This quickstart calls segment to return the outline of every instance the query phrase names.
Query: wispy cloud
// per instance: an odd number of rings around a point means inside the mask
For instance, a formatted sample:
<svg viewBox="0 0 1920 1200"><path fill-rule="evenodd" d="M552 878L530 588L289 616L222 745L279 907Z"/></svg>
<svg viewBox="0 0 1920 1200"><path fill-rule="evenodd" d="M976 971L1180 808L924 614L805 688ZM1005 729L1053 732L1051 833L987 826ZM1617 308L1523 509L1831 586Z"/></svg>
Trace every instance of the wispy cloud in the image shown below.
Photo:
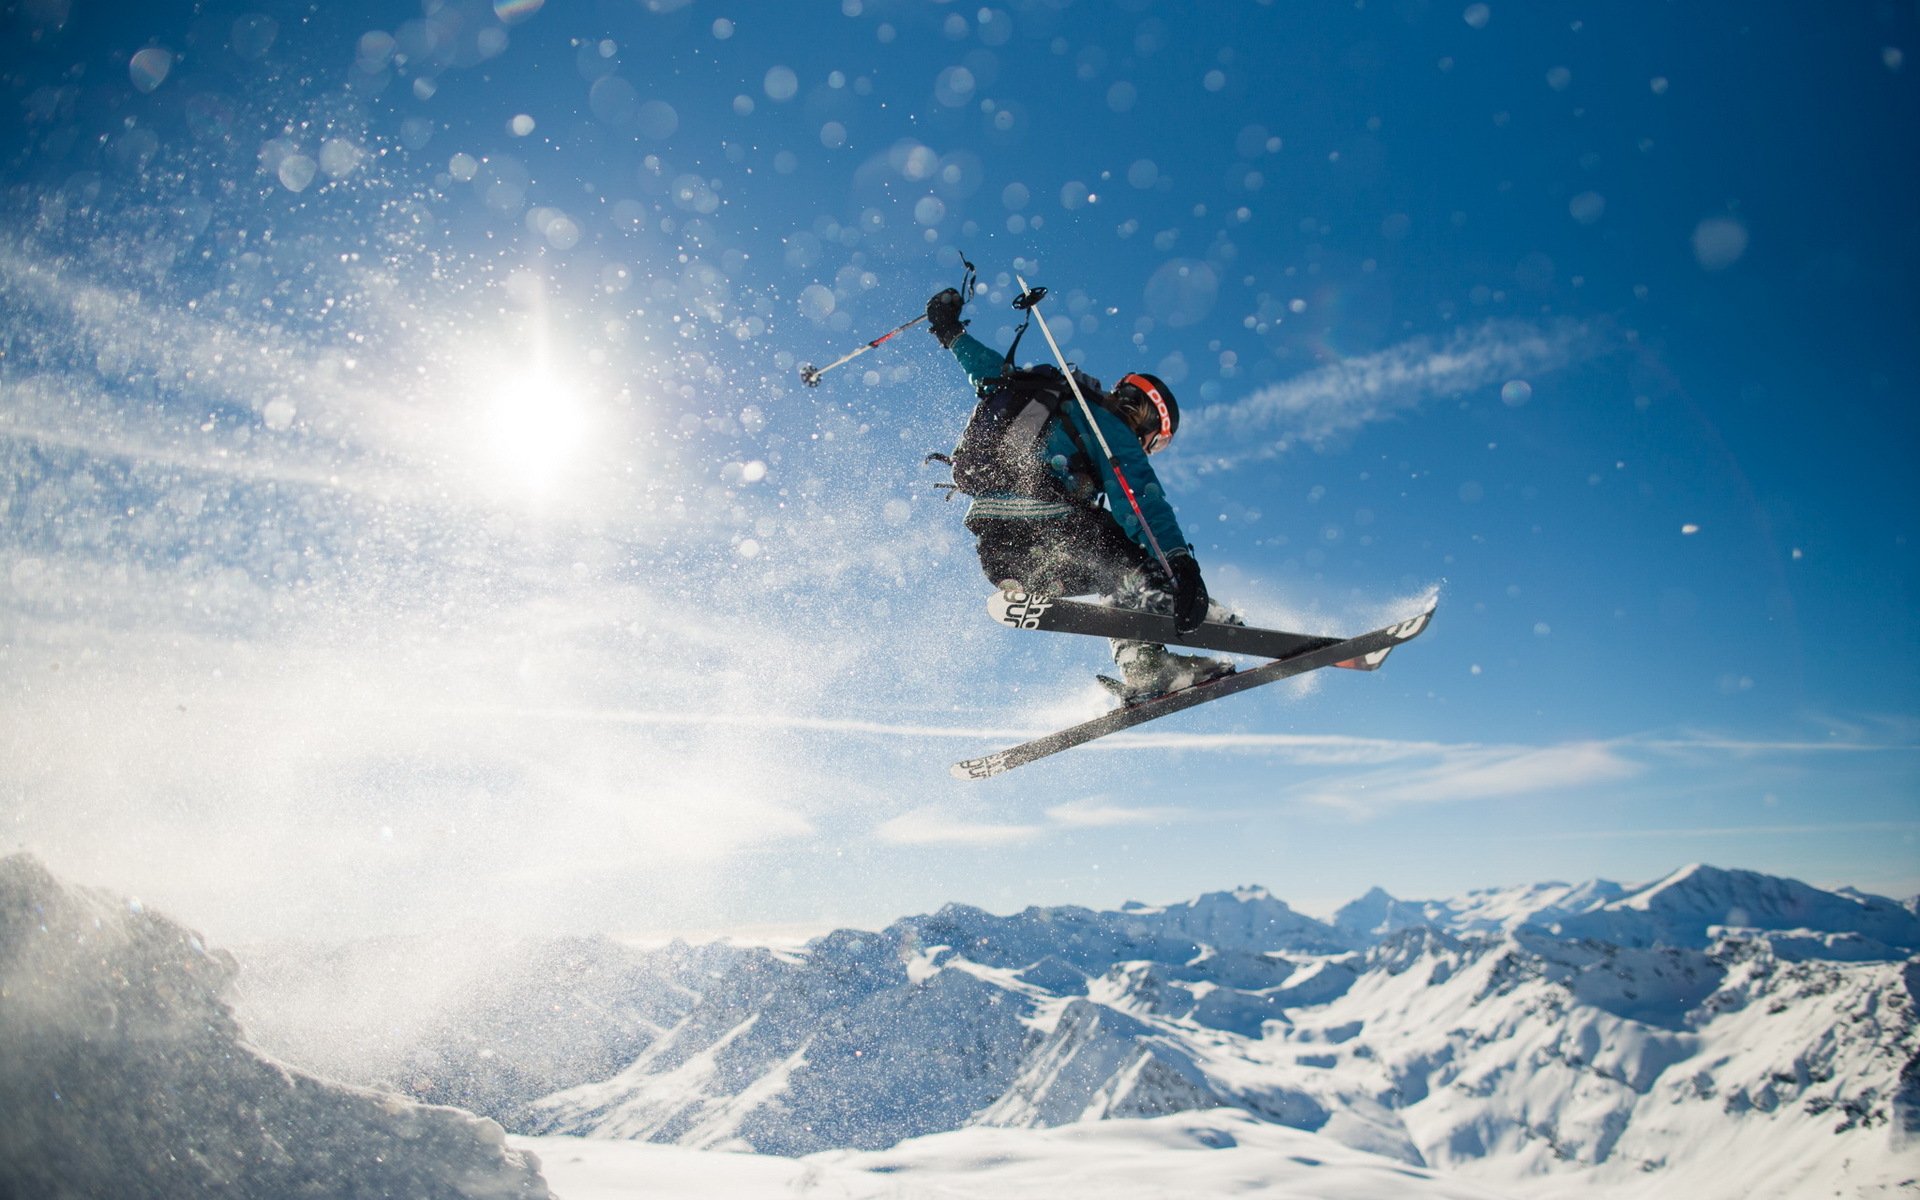
<svg viewBox="0 0 1920 1200"><path fill-rule="evenodd" d="M881 823L874 831L875 840L896 845L928 845L995 846L1032 842L1049 836L1081 830L1167 824L1197 819L1196 811L1178 806L1143 806L1122 804L1101 796L1091 796L1051 806L1040 821L1012 822L967 817L936 806L921 806Z"/></svg>
<svg viewBox="0 0 1920 1200"><path fill-rule="evenodd" d="M1603 341L1590 325L1570 320L1537 323L1515 320L1493 320L1456 332L1443 341L1422 336L1374 354L1347 359L1257 391L1236 402L1209 406L1193 423L1196 451L1206 460L1203 469L1218 469L1282 452L1296 442L1318 442L1397 416L1431 399L1451 396L1559 369L1597 353Z"/></svg>
<svg viewBox="0 0 1920 1200"><path fill-rule="evenodd" d="M1841 821L1815 824L1729 825L1701 827L1670 827L1570 830L1547 832L1512 833L1503 835L1521 840L1546 841L1599 841L1641 839L1666 840L1687 837L1717 838L1734 837L1817 835L1864 832L1909 833L1920 831L1920 821L1881 821L1851 822Z"/></svg>
<svg viewBox="0 0 1920 1200"><path fill-rule="evenodd" d="M1645 735L1541 745L1458 743L1289 734L1196 734L1170 732L1118 736L1094 744L1109 753L1145 750L1231 753L1269 757L1294 766L1331 769L1282 792L1292 800L1367 817L1413 805L1469 802L1561 793L1621 782L1660 769L1663 763L1722 764L1731 761L1879 754L1920 755L1920 746L1904 739L1735 739L1711 734Z"/></svg>
<svg viewBox="0 0 1920 1200"><path fill-rule="evenodd" d="M1047 810L1047 817L1054 825L1064 828L1106 828L1126 826L1155 825L1192 819L1192 811L1176 806L1133 806L1121 804L1099 796L1092 796L1053 806Z"/></svg>
<svg viewBox="0 0 1920 1200"><path fill-rule="evenodd" d="M1618 781L1642 773L1646 764L1626 753L1618 743L1577 742L1551 746L1458 746L1443 748L1434 759L1413 767L1348 775L1314 782L1295 791L1296 798L1315 804L1366 814L1409 805L1495 799L1549 793Z"/></svg>
<svg viewBox="0 0 1920 1200"><path fill-rule="evenodd" d="M941 845L994 846L1030 841L1047 831L1039 824L1014 824L965 820L932 805L911 810L882 823L873 832L878 841L900 845Z"/></svg>

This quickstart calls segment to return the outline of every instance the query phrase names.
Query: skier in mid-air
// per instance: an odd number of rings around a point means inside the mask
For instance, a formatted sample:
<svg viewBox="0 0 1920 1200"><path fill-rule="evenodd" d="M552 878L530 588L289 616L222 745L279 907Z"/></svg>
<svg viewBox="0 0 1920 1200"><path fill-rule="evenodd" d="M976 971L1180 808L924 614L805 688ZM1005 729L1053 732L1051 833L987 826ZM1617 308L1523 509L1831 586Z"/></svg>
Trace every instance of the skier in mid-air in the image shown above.
<svg viewBox="0 0 1920 1200"><path fill-rule="evenodd" d="M975 536L982 569L992 583L1035 594L1063 597L1100 592L1118 606L1171 615L1179 633L1191 633L1207 620L1238 620L1210 601L1199 566L1147 457L1166 447L1179 427L1180 413L1170 387L1143 371L1127 374L1109 392L1091 377L1075 372L1088 407L1065 403L1036 410L1023 433L997 441L995 451L1022 461L1005 464L990 486L973 490L964 526ZM1235 665L1223 659L1174 653L1153 642L1113 640L1113 658L1122 675L1121 698L1131 704L1233 673ZM931 332L954 355L982 396L1018 375L1011 360L970 335L960 315L966 299L956 289L946 289L928 300L927 318ZM1088 412L1099 425L1099 436L1087 424Z"/></svg>

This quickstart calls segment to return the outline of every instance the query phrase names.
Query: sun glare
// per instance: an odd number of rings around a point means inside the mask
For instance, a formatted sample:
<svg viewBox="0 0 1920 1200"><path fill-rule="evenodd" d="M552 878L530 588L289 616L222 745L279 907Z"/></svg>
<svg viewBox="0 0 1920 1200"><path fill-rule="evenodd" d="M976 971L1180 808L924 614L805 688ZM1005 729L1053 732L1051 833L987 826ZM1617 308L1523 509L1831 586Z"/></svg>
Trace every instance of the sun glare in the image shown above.
<svg viewBox="0 0 1920 1200"><path fill-rule="evenodd" d="M491 449L505 480L536 493L549 492L562 482L586 440L588 417L585 401L574 385L549 371L536 368L510 374L493 387L488 417Z"/></svg>

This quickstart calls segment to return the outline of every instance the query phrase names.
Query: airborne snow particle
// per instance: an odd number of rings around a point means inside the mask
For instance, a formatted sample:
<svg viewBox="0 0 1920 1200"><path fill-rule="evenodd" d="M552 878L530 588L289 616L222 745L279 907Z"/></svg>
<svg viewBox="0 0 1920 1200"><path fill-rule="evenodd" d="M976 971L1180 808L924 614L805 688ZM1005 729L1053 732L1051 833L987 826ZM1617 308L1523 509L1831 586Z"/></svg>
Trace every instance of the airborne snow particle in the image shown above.
<svg viewBox="0 0 1920 1200"><path fill-rule="evenodd" d="M311 184L317 173L318 167L315 160L303 154L291 154L281 160L276 173L279 180L288 190L296 192L302 191Z"/></svg>
<svg viewBox="0 0 1920 1200"><path fill-rule="evenodd" d="M617 75L609 74L595 80L589 91L587 104L596 117L606 124L620 126L632 119L638 109L639 101L637 92L631 84Z"/></svg>
<svg viewBox="0 0 1920 1200"><path fill-rule="evenodd" d="M1550 69L1546 75L1546 81L1553 90L1564 91L1570 86L1572 79L1571 71L1563 66L1557 66Z"/></svg>
<svg viewBox="0 0 1920 1200"><path fill-rule="evenodd" d="M143 93L151 93L159 87L167 77L174 62L174 56L165 49L150 46L135 53L129 63L129 76L134 86Z"/></svg>
<svg viewBox="0 0 1920 1200"><path fill-rule="evenodd" d="M1162 264L1150 277L1144 289L1144 301L1149 312L1172 327L1179 328L1198 324L1210 314L1218 299L1219 277L1213 266L1199 259L1173 258Z"/></svg>
<svg viewBox="0 0 1920 1200"><path fill-rule="evenodd" d="M320 148L318 162L320 169L331 178L341 178L356 170L367 155L357 144L342 138L331 138L323 142Z"/></svg>
<svg viewBox="0 0 1920 1200"><path fill-rule="evenodd" d="M539 222L539 230L550 246L557 250L565 250L577 245L581 237L580 227L569 216L549 209L548 214Z"/></svg>
<svg viewBox="0 0 1920 1200"><path fill-rule="evenodd" d="M792 100L798 91L798 79L796 73L790 68L783 65L776 65L767 71L763 80L763 87L766 95L776 102L784 102Z"/></svg>
<svg viewBox="0 0 1920 1200"><path fill-rule="evenodd" d="M969 69L963 66L953 66L942 71L935 81L935 97L943 106L951 108L964 106L973 96L976 85L975 77Z"/></svg>
<svg viewBox="0 0 1920 1200"><path fill-rule="evenodd" d="M242 59L253 60L262 57L272 45L278 34L278 24L274 19L263 14L254 13L241 16L234 20L230 29L229 43L234 53Z"/></svg>
<svg viewBox="0 0 1920 1200"><path fill-rule="evenodd" d="M1888 46L1882 50L1882 60L1887 69L1894 71L1900 70L1903 64L1904 56L1901 47Z"/></svg>
<svg viewBox="0 0 1920 1200"><path fill-rule="evenodd" d="M383 31L375 30L362 35L356 47L356 68L370 75L379 73L387 68L395 52L396 44L393 36Z"/></svg>
<svg viewBox="0 0 1920 1200"><path fill-rule="evenodd" d="M799 306L802 313L815 320L822 320L832 314L837 304L832 291L823 285L815 283L807 286L802 292L799 298Z"/></svg>
<svg viewBox="0 0 1920 1200"><path fill-rule="evenodd" d="M636 121L640 132L651 138L663 140L672 136L678 128L679 116L673 106L664 101L656 99L647 101L639 106Z"/></svg>
<svg viewBox="0 0 1920 1200"><path fill-rule="evenodd" d="M1683 536L1690 536L1696 534L1701 531L1701 526L1695 523L1687 523L1682 525L1681 532Z"/></svg>
<svg viewBox="0 0 1920 1200"><path fill-rule="evenodd" d="M1489 22L1491 14L1489 6L1483 3L1476 3L1468 5L1463 14L1463 20L1471 27L1477 29L1485 28Z"/></svg>
<svg viewBox="0 0 1920 1200"><path fill-rule="evenodd" d="M1512 380L1503 385L1501 392L1501 400L1510 407L1520 407L1529 402L1532 397L1532 389L1529 382L1522 380Z"/></svg>
<svg viewBox="0 0 1920 1200"><path fill-rule="evenodd" d="M1710 271L1722 270L1734 264L1744 255L1748 242L1748 232L1742 223L1730 217L1713 217L1700 221L1692 235L1692 245L1695 257L1703 268Z"/></svg>
<svg viewBox="0 0 1920 1200"><path fill-rule="evenodd" d="M1605 198L1596 192L1588 191L1573 198L1569 205L1569 210L1574 219L1585 226L1596 223L1604 213L1606 205Z"/></svg>
<svg viewBox="0 0 1920 1200"><path fill-rule="evenodd" d="M725 40L731 38L736 30L735 22L726 18L718 18L713 22L711 27L712 35L718 40Z"/></svg>
<svg viewBox="0 0 1920 1200"><path fill-rule="evenodd" d="M524 137L532 133L536 125L535 120L528 114L516 114L510 121L508 127L513 136Z"/></svg>

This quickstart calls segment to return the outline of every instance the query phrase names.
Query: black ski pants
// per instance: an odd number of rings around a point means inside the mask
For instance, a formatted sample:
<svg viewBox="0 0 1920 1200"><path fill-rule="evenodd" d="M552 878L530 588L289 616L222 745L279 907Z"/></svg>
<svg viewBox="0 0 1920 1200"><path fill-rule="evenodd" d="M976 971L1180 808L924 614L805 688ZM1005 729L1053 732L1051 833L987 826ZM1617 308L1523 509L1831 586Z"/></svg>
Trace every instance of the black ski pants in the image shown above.
<svg viewBox="0 0 1920 1200"><path fill-rule="evenodd" d="M1097 509L1081 509L1062 517L1038 519L980 518L967 523L976 538L981 568L994 585L1017 579L1027 592L1057 596L1116 593L1125 590L1126 577L1136 573L1150 586L1163 586L1164 572L1145 550L1130 539L1108 513Z"/></svg>

